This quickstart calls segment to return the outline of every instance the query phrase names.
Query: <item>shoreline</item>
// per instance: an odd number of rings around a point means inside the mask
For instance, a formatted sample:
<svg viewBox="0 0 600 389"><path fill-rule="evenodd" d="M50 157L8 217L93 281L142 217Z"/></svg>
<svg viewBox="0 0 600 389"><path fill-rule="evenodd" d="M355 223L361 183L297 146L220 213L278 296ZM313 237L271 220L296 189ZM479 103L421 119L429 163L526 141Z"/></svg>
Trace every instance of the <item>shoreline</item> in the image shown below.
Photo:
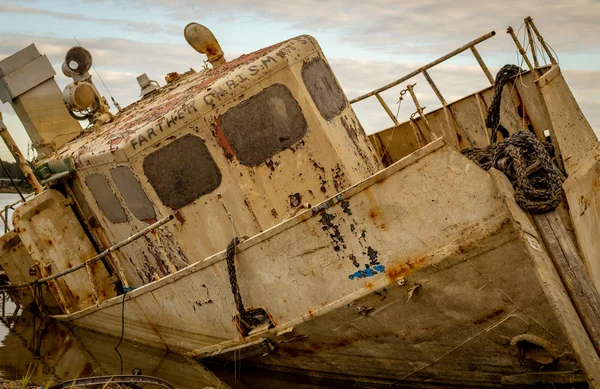
<svg viewBox="0 0 600 389"><path fill-rule="evenodd" d="M11 187L9 188L0 188L0 194L18 194L18 192L15 188ZM26 195L32 192L28 189L21 189L21 194L22 192L25 196Z"/></svg>

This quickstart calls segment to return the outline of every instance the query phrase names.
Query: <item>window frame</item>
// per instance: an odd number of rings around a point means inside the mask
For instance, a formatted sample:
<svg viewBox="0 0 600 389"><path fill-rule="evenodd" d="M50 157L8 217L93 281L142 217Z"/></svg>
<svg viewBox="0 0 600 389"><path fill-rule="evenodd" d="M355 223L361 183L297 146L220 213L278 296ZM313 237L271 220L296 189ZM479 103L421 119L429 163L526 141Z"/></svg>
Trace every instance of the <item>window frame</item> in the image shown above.
<svg viewBox="0 0 600 389"><path fill-rule="evenodd" d="M222 182L222 173L204 141L199 136L187 133L144 156L142 163L142 169L146 178L162 204L174 210L180 209L219 188ZM193 185L204 181L210 184L201 190L193 192ZM168 161L182 161L166 174L164 167L169 165ZM207 166L212 168L212 183L210 174L202 177L198 174L206 171ZM190 162L194 158L190 157L195 157L196 166L184 166L186 162ZM194 144L187 144L181 143L193 139ZM174 191L173 188L185 188L185 190ZM193 172L197 175L187 174L181 173ZM178 149L176 147L181 144L185 145ZM197 153L199 149L203 154ZM194 145L199 147L194 150ZM182 155L187 156L182 159ZM161 173L161 165L163 168Z"/></svg>
<svg viewBox="0 0 600 389"><path fill-rule="evenodd" d="M232 148L239 162L245 166L258 166L301 140L308 132L308 122L300 105L290 89L283 83L274 83L227 110L220 119L220 127L226 140ZM275 116L280 115L284 110L287 122L276 120ZM287 125L285 134L281 131ZM274 109L267 109L262 107L270 107ZM255 131L248 131L248 127ZM274 125L268 126L269 122Z"/></svg>
<svg viewBox="0 0 600 389"><path fill-rule="evenodd" d="M113 224L118 224L125 223L129 220L125 208L117 196L105 174L98 172L93 172L86 175L84 181L93 198L104 217ZM107 184L103 189L97 186L100 181L92 182L97 177L102 179L102 185ZM120 215L116 215L112 212L117 208L112 208L117 204L120 211L115 212Z"/></svg>

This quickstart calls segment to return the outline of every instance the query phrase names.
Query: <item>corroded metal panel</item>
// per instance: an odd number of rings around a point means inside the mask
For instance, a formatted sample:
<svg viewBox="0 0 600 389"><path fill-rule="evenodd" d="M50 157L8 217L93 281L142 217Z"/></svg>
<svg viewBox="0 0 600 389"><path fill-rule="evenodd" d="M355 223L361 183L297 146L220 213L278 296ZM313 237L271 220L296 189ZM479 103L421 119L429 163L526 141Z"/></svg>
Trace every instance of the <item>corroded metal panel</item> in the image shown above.
<svg viewBox="0 0 600 389"><path fill-rule="evenodd" d="M0 237L0 267L5 273L8 278L14 285L31 282L39 277L39 271L27 250L16 232L12 230ZM46 285L40 285L41 291L35 290L35 287L19 288L13 291L13 295L21 306L27 307L35 301L34 293L41 294L45 305L51 309L58 307L56 300Z"/></svg>
<svg viewBox="0 0 600 389"><path fill-rule="evenodd" d="M254 238L252 245L240 252L240 285L249 306L264 306L279 325L295 320L377 282L394 281L413 268L420 267L420 258L432 250L449 243L481 223L482 219L502 215L501 205L494 198L494 191L485 171L466 168L472 164L457 153L444 149L426 156L403 169L397 165L395 171L385 171L337 200L324 204ZM147 291L135 299L150 312L162 312L170 318L168 328L149 316L158 329L178 338L177 333L194 333L194 320L200 320L204 329L197 343L206 344L212 338L237 332L233 323L226 325L235 311L223 261L216 257L187 268L165 279L165 289L161 287L163 280L142 288ZM455 187L462 187L456 197L446 201L445 196ZM461 210L468 198L473 212L465 213ZM174 319L181 315L190 316L185 320ZM177 347L184 347L183 337ZM404 198L403 203L398 203L397 198Z"/></svg>
<svg viewBox="0 0 600 389"><path fill-rule="evenodd" d="M66 199L61 193L55 190L47 190L33 198L15 210L13 220L15 230L19 235L31 257L40 270L42 276L46 277L79 264L96 255L94 248ZM111 282L109 274L102 261L99 261L89 265L90 273L89 277L85 268L48 283L52 291L64 312L72 312L96 304L96 296L98 301L103 301L116 295L115 285ZM94 286L90 281L90 277L94 281Z"/></svg>

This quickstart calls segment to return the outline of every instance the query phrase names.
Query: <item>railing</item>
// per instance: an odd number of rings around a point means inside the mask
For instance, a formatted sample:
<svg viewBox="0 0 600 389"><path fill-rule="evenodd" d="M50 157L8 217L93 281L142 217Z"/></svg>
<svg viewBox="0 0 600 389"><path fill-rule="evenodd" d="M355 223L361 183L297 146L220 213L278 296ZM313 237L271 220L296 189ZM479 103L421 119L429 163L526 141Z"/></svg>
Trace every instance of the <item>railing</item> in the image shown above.
<svg viewBox="0 0 600 389"><path fill-rule="evenodd" d="M425 78L445 110L448 104L432 79L427 70L467 50L471 51L491 85L494 85L494 78L477 50L476 45L496 35L495 31L491 31L445 55L410 73L390 83L372 91L350 100L350 105L370 97L375 96L396 127L400 124L380 94L381 93L402 83L420 74ZM526 33L529 37L529 44L534 60L534 64L531 63L525 51L519 42L512 28L508 26L507 33L511 35L516 46L527 65L531 71L535 71L535 68L539 66L533 42L533 33L537 37L543 49L548 56L552 64L557 63L548 46L535 26L531 17L528 17L523 20L526 27ZM418 111L419 115L423 118L423 112L413 92L410 84L411 95ZM424 124L428 127L427 123Z"/></svg>
<svg viewBox="0 0 600 389"><path fill-rule="evenodd" d="M9 210L13 210L14 212L15 206L16 206L24 202L28 199L35 195L35 192L31 192L31 193L25 196L24 199L20 199L17 201L11 204L5 206L3 211L0 211L0 219L4 224L4 233L7 233L9 230Z"/></svg>
<svg viewBox="0 0 600 389"><path fill-rule="evenodd" d="M0 291L15 289L46 283L72 273L78 270L85 268L87 272L89 281L90 282L95 302L98 303L98 295L96 286L92 276L90 265L95 262L109 256L113 252L135 241L145 235L151 232L157 228L173 220L176 217L172 214L161 219L118 243L104 250L97 255L77 265L63 271L29 282L14 285L0 286ZM127 280L118 260L115 261L119 277L124 287L128 287Z"/></svg>

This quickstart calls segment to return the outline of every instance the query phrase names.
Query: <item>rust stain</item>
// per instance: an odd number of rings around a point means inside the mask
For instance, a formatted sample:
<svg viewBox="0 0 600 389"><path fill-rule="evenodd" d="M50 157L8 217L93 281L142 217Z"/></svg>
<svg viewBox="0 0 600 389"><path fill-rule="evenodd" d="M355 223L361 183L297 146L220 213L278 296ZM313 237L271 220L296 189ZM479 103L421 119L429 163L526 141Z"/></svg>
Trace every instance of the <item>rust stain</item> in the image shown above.
<svg viewBox="0 0 600 389"><path fill-rule="evenodd" d="M347 337L331 343L309 344L308 348L314 352L333 351L355 343L360 341L369 339L369 336L359 332L357 332Z"/></svg>
<svg viewBox="0 0 600 389"><path fill-rule="evenodd" d="M217 144L222 148L227 159L231 160L235 154L234 150L226 137L222 129L221 125L221 121L222 115L220 115L217 119L215 127L216 134L217 140Z"/></svg>
<svg viewBox="0 0 600 389"><path fill-rule="evenodd" d="M502 309L497 309L488 315L473 322L473 324L477 325L482 324L486 322L499 316L504 313L504 310Z"/></svg>
<svg viewBox="0 0 600 389"><path fill-rule="evenodd" d="M178 211L179 212L175 213L175 217L179 222L180 224L184 224L185 220L185 219L182 214Z"/></svg>
<svg viewBox="0 0 600 389"><path fill-rule="evenodd" d="M110 141L110 149L111 151L115 151L118 145L123 141L124 137L118 137L111 140Z"/></svg>
<svg viewBox="0 0 600 389"><path fill-rule="evenodd" d="M399 265L391 266L386 267L386 277L390 282L394 282L404 276L408 274L412 271L421 267L425 264L425 258L421 257L411 261Z"/></svg>
<svg viewBox="0 0 600 389"><path fill-rule="evenodd" d="M341 115L341 123L342 125L346 130L350 138L354 141L357 139L357 129L350 125L350 124L343 115L342 117Z"/></svg>

